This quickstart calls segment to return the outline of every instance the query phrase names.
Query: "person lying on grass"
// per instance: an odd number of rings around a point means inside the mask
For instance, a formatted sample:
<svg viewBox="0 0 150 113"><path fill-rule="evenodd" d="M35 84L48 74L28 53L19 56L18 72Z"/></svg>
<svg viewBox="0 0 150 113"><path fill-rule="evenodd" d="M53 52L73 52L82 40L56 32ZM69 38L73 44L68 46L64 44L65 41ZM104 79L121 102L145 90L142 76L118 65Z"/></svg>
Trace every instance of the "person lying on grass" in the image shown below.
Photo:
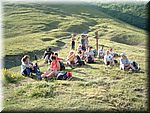
<svg viewBox="0 0 150 113"><path fill-rule="evenodd" d="M114 60L112 55L110 54L109 50L107 50L105 56L104 57L104 61L105 65L109 66L107 65L113 65L113 60Z"/></svg>
<svg viewBox="0 0 150 113"><path fill-rule="evenodd" d="M130 70L130 69L134 71L136 69L134 67L130 62L127 57L125 53L121 53L120 57L121 55L120 62L120 69L123 70Z"/></svg>
<svg viewBox="0 0 150 113"><path fill-rule="evenodd" d="M51 59L52 61L49 69L47 70L49 71L44 72L44 74L40 75L43 77L41 78L48 77L46 78L51 78L58 74L58 71L60 71L60 65L58 61L57 60L56 56L52 56Z"/></svg>
<svg viewBox="0 0 150 113"><path fill-rule="evenodd" d="M88 47L88 51L87 49L85 56L86 54L86 59L84 60L88 63L93 63L94 61L94 53L92 49L92 47Z"/></svg>
<svg viewBox="0 0 150 113"><path fill-rule="evenodd" d="M51 54L55 53L50 49L52 48L47 48L44 53L43 59L44 57L44 63L47 63L52 61L50 60Z"/></svg>
<svg viewBox="0 0 150 113"><path fill-rule="evenodd" d="M41 73L37 64L38 63L34 64L30 61L30 57L27 55L25 55L21 60L22 64L21 65L21 74L25 76L29 76L33 73L35 73L38 79L41 79Z"/></svg>
<svg viewBox="0 0 150 113"><path fill-rule="evenodd" d="M75 64L75 56L76 58L75 53L74 51L70 51L68 56L67 57L67 65L68 65L72 68L74 68Z"/></svg>

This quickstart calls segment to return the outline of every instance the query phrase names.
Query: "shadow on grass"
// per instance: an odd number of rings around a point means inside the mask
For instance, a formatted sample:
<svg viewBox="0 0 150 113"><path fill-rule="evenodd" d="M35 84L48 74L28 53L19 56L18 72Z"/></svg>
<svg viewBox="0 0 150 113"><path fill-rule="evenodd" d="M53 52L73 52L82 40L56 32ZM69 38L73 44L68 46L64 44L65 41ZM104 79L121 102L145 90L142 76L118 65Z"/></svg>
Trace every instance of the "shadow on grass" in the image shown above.
<svg viewBox="0 0 150 113"><path fill-rule="evenodd" d="M25 55L29 55L31 60L31 61L35 60L35 53L38 57L38 59L41 59L43 55L46 48L41 50L36 50L28 52L20 53L22 54L12 55L5 55L4 59L3 57L4 65L3 67L9 69L13 67L15 67L21 65L21 58ZM57 51L62 49L62 47L66 44L64 42L60 41L56 41L56 47L54 46L49 46L51 47L53 51Z"/></svg>
<svg viewBox="0 0 150 113"><path fill-rule="evenodd" d="M95 67L94 67L89 64L101 64L97 62L94 63L87 64L83 67L93 69L100 69Z"/></svg>
<svg viewBox="0 0 150 113"><path fill-rule="evenodd" d="M87 81L85 80L77 77L74 77L70 78L70 81Z"/></svg>

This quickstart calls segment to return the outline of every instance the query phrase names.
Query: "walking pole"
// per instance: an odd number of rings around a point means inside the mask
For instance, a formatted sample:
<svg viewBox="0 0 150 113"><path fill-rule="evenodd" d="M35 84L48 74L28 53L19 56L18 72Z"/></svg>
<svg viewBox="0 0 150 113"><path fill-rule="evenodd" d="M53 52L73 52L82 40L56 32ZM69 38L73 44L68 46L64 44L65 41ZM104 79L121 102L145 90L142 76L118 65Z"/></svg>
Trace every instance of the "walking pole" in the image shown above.
<svg viewBox="0 0 150 113"><path fill-rule="evenodd" d="M98 33L98 29L95 33L96 43L96 49L98 52L98 40L99 38Z"/></svg>

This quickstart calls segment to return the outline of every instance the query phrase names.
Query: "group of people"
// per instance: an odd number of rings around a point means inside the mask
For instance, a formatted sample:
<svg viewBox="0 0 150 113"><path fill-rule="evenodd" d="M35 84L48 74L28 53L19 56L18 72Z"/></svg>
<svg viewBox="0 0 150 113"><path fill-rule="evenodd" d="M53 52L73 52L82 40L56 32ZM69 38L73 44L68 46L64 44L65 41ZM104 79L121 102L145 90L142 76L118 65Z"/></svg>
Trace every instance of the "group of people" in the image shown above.
<svg viewBox="0 0 150 113"><path fill-rule="evenodd" d="M98 54L98 58L103 60L104 64L108 66L112 66L120 63L120 69L125 70L138 70L140 69L138 64L137 63L133 61L134 62L129 61L126 54L125 53L121 53L120 55L112 51L114 50L111 48L105 52L104 50L104 46L101 47L98 51L92 48L94 47L90 46L89 47L88 34L83 34L79 37L81 38L80 41L79 47L78 47L75 52L75 42L77 34L73 34L72 36L71 49L66 59L66 65L70 66L73 69L78 66L82 66L86 64L87 63L93 63L97 61L95 60ZM33 73L35 73L36 74L38 79L42 80L42 78L51 78L55 77L59 79L67 79L72 77L72 73L70 72L65 72L65 66L64 59L58 57L58 53L54 52L51 48L47 48L44 53L43 57L44 59L44 63L45 63L49 64L49 68L43 73L42 74L37 63L33 64L30 60L30 56L26 55L21 59L22 64L21 67L21 71L22 75L29 76ZM118 62L118 58L120 58L120 62ZM63 73L61 72L64 71Z"/></svg>

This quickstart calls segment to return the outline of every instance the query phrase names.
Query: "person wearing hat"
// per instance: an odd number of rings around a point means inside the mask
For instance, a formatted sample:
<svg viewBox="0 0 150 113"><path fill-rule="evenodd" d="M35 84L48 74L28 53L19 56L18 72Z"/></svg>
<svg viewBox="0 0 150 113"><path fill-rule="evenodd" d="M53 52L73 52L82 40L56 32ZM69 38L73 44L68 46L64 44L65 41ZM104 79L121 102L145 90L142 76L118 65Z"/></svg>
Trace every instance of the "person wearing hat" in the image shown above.
<svg viewBox="0 0 150 113"><path fill-rule="evenodd" d="M120 69L123 70L129 70L130 69L134 70L136 69L132 66L125 53L121 53L120 57L121 55L120 62Z"/></svg>

